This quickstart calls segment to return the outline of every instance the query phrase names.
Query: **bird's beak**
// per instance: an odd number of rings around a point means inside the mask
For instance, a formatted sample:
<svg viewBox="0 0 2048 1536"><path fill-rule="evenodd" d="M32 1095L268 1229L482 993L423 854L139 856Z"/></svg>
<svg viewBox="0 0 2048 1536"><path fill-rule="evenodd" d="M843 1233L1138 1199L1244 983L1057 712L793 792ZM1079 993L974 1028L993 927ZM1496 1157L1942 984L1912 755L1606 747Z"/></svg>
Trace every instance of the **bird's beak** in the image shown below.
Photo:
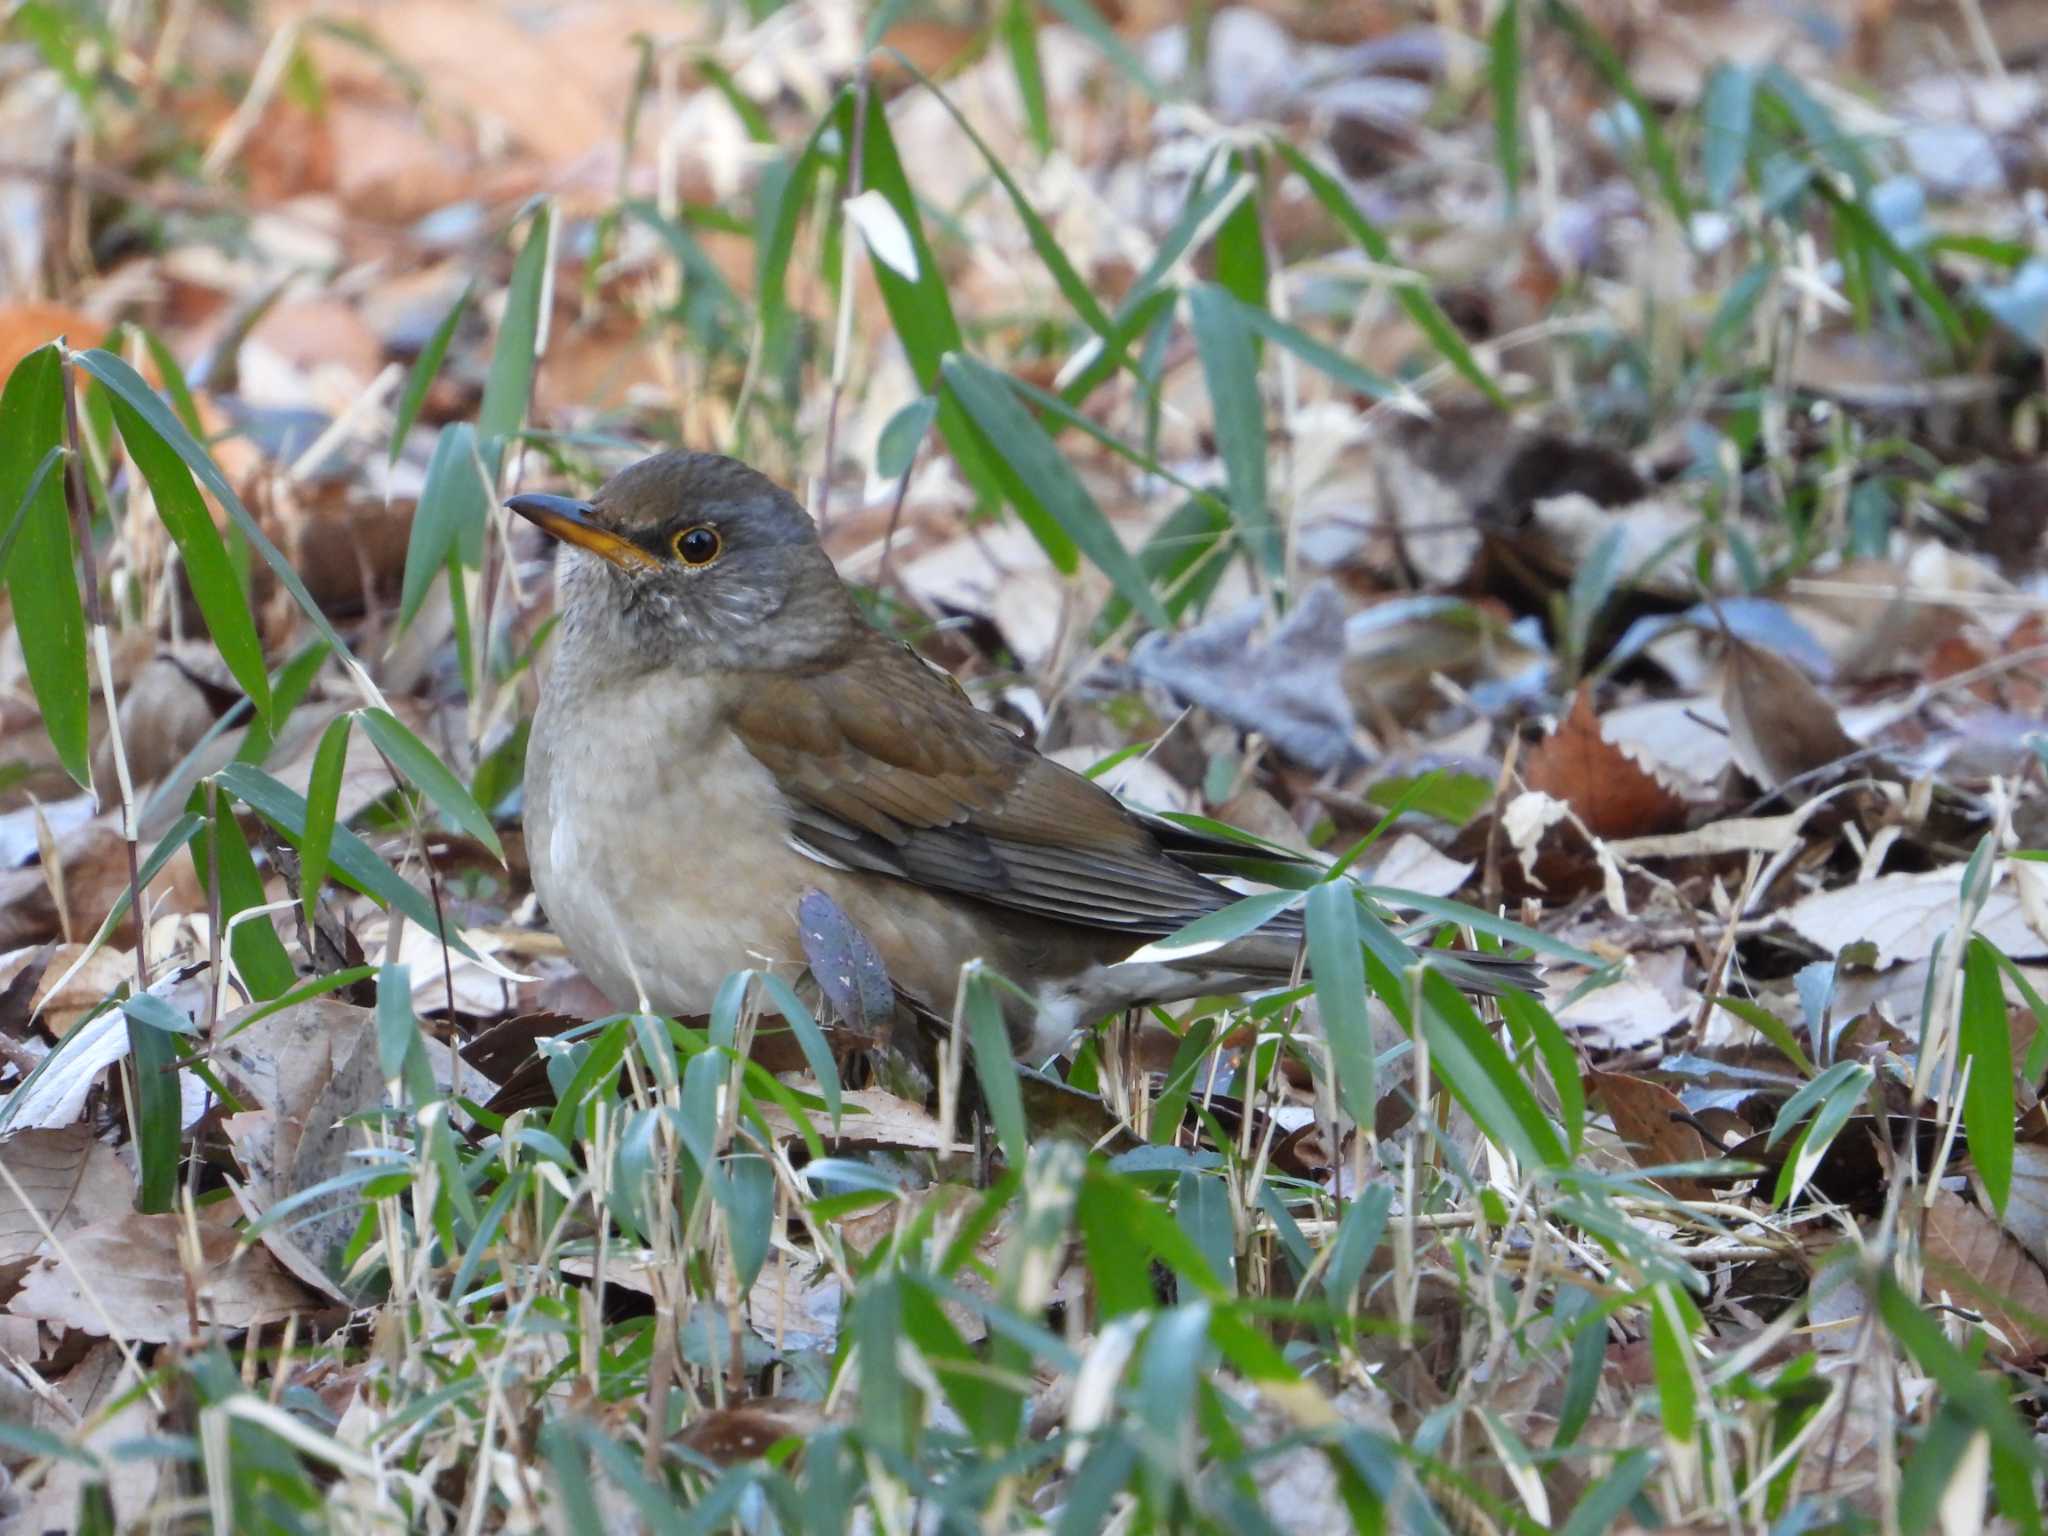
<svg viewBox="0 0 2048 1536"><path fill-rule="evenodd" d="M550 494L523 494L508 499L505 507L525 518L553 537L587 550L626 570L659 568L662 561L633 542L598 525L593 518L591 504Z"/></svg>

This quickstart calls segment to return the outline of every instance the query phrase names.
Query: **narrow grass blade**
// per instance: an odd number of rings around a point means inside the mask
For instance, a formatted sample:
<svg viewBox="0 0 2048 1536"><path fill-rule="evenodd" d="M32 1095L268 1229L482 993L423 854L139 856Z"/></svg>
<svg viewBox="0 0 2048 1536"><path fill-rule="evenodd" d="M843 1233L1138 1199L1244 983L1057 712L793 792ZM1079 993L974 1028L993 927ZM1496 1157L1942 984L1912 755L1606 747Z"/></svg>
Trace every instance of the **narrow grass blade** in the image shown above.
<svg viewBox="0 0 2048 1536"><path fill-rule="evenodd" d="M355 716L345 712L328 724L316 749L308 782L304 837L300 852L301 909L308 927L314 922L319 893L327 873L348 741Z"/></svg>
<svg viewBox="0 0 2048 1536"><path fill-rule="evenodd" d="M472 301L474 282L465 286L437 327L415 361L395 414L387 462L395 464L403 450L404 442L418 418L434 380L438 375L452 339Z"/></svg>
<svg viewBox="0 0 2048 1536"><path fill-rule="evenodd" d="M1566 0L1546 0L1547 14L1607 85L1631 107L1642 139L1644 153L1662 195L1683 233L1690 239L1691 206L1679 175L1676 161L1658 117L1606 40Z"/></svg>
<svg viewBox="0 0 2048 1536"><path fill-rule="evenodd" d="M476 959L475 951L455 932L445 932L429 899L395 872L370 846L344 827L335 826L331 840L331 868L338 877L388 907L395 908L460 953ZM295 846L302 846L306 836L307 810L305 799L263 771L236 762L221 769L213 778L220 787L276 826Z"/></svg>
<svg viewBox="0 0 2048 1536"><path fill-rule="evenodd" d="M242 583L189 470L175 450L118 396L113 401L114 417L130 458L149 487L160 518L178 548L192 592L224 664L251 701L258 719L272 725L272 700L262 646Z"/></svg>
<svg viewBox="0 0 2048 1536"><path fill-rule="evenodd" d="M997 26L1012 65L1033 143L1040 155L1049 154L1053 143L1046 89L1038 53L1034 7L1025 0L1006 0Z"/></svg>
<svg viewBox="0 0 2048 1536"><path fill-rule="evenodd" d="M479 542L489 508L490 492L478 470L482 460L475 429L466 423L448 425L440 433L411 524L402 584L398 622L401 628L409 625L452 554L469 542Z"/></svg>
<svg viewBox="0 0 2048 1536"><path fill-rule="evenodd" d="M1520 0L1506 0L1495 20L1489 36L1489 75L1494 115L1496 164L1502 180L1504 213L1508 221L1516 220L1519 212L1522 153L1520 122L1520 92L1523 62Z"/></svg>
<svg viewBox="0 0 2048 1536"><path fill-rule="evenodd" d="M360 664L317 604L292 565L268 538L212 458L140 375L122 359L101 349L73 355L74 364L106 386L112 394L132 408L183 460L202 485L223 506L238 529L269 566L315 630L345 664L361 676Z"/></svg>
<svg viewBox="0 0 2048 1536"><path fill-rule="evenodd" d="M2015 1100L2009 1020L1998 960L1990 945L1980 937L1972 937L1965 952L1958 1044L1960 1062L1970 1063L1970 1077L1964 1093L1963 1118L1971 1160L1997 1214L2003 1219L2012 1184L2015 1152Z"/></svg>
<svg viewBox="0 0 2048 1536"><path fill-rule="evenodd" d="M502 861L503 850L493 825L457 777L423 741L392 714L382 709L370 708L361 711L362 727L399 773L429 798L455 824L486 847Z"/></svg>
<svg viewBox="0 0 2048 1536"><path fill-rule="evenodd" d="M1016 1078L1016 1064L993 980L978 968L965 978L964 999L973 1064L996 1136L1010 1168L1023 1168L1028 1150L1028 1138L1021 1092Z"/></svg>
<svg viewBox="0 0 2048 1536"><path fill-rule="evenodd" d="M1211 401L1215 434L1224 463L1232 513L1246 546L1270 573L1281 570L1284 553L1267 501L1267 447L1264 408L1258 385L1258 363L1241 305L1217 286L1201 285L1189 293L1190 322Z"/></svg>
<svg viewBox="0 0 2048 1536"><path fill-rule="evenodd" d="M46 733L65 771L80 785L89 787L89 695L85 616L62 477L47 467L51 450L61 450L65 435L63 366L55 343L34 350L16 364L0 394L0 504L21 520L6 570L15 629Z"/></svg>
<svg viewBox="0 0 2048 1536"><path fill-rule="evenodd" d="M1357 918L1356 886L1341 878L1319 884L1309 891L1306 906L1306 932L1318 1013L1329 1048L1340 1102L1357 1125L1373 1125L1376 1101L1375 1069L1376 1053L1371 1034L1361 938Z"/></svg>
<svg viewBox="0 0 2048 1536"><path fill-rule="evenodd" d="M1122 542L1045 430L1021 403L1004 375L974 358L958 353L946 357L942 373L948 391L990 440L1030 495L1030 502L1017 502L1019 511L1056 565L1072 570L1076 548L1109 578L1116 590L1151 623L1165 629L1171 622L1138 562Z"/></svg>
<svg viewBox="0 0 2048 1536"><path fill-rule="evenodd" d="M536 208L516 261L476 423L489 466L495 471L501 462L504 443L523 426L531 396L534 372L544 332L545 304L549 294L555 219L552 205L543 200Z"/></svg>
<svg viewBox="0 0 2048 1536"><path fill-rule="evenodd" d="M1509 403L1491 377L1482 368L1454 324L1425 286L1404 283L1394 286L1393 297L1439 353L1453 368L1495 405L1506 410ZM1382 232L1359 209L1341 183L1297 147L1282 140L1274 140L1274 149L1291 168L1303 177L1312 194L1375 263L1399 265L1391 244Z"/></svg>
<svg viewBox="0 0 2048 1536"><path fill-rule="evenodd" d="M1717 66L1707 85L1703 107L1702 173L1707 201L1715 208L1726 208L1736 192L1748 154L1756 95L1756 74L1751 68L1725 62Z"/></svg>

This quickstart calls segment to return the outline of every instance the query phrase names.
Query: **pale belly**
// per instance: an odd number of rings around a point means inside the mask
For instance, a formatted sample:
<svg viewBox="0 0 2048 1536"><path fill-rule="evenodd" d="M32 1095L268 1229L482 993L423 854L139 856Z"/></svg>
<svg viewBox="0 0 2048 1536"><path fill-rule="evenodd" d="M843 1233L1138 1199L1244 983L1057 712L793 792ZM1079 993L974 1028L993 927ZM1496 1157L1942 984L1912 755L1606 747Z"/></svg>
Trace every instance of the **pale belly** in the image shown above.
<svg viewBox="0 0 2048 1536"><path fill-rule="evenodd" d="M580 968L615 1005L687 1013L705 1013L723 978L737 969L799 965L802 960L791 904L778 897L801 887L811 865L789 846L781 803L768 773L733 740L687 747L673 731L623 726L620 711L597 730L553 733L549 760L528 781L528 837L534 884L549 918Z"/></svg>
<svg viewBox="0 0 2048 1536"><path fill-rule="evenodd" d="M663 719L653 719L644 693L633 711L602 698L550 699L537 720L528 764L526 830L534 885L549 919L579 967L615 1006L685 1014L706 1013L725 978L736 970L773 968L792 976L805 964L796 906L808 889L827 894L884 955L893 983L942 1015L951 1014L960 966L982 957L1029 985L1031 964L968 903L891 878L825 865L799 851L789 836L790 818L772 777L685 682L669 689Z"/></svg>

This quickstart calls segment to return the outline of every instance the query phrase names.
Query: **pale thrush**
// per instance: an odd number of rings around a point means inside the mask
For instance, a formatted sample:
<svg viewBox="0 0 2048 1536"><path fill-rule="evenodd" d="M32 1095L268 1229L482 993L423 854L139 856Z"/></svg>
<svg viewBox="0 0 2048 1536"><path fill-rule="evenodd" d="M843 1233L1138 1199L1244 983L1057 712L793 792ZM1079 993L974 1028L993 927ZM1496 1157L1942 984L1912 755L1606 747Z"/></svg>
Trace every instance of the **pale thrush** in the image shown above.
<svg viewBox="0 0 2048 1536"><path fill-rule="evenodd" d="M557 571L560 624L528 746L524 823L535 890L573 958L615 1006L700 1015L728 974L743 967L803 965L796 907L807 892L822 891L875 946L895 986L939 1015L951 1014L962 964L979 957L1036 1001L1007 1009L1013 1045L1028 1058L1050 1055L1083 1023L1130 1005L1278 985L1296 968L1302 928L1296 913L1195 959L1130 962L1133 951L1238 898L1203 871L1245 848L1130 810L1093 781L1049 760L972 703L951 678L869 624L818 541L813 521L790 494L741 462L708 453L666 452L621 470L588 503L550 495L516 495L507 505L564 544ZM1460 985L1486 992L1494 976L1526 982L1529 969L1468 955L1448 960Z"/></svg>

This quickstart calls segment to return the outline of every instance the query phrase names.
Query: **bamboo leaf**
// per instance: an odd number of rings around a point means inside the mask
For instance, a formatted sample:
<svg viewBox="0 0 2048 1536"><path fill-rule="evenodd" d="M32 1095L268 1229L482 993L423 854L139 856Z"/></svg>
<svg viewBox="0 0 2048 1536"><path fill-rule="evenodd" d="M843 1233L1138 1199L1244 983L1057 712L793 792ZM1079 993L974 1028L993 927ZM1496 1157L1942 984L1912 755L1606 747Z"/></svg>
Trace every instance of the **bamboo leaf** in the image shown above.
<svg viewBox="0 0 2048 1536"><path fill-rule="evenodd" d="M401 454L405 440L417 420L431 386L441 367L452 339L473 298L474 281L466 285L437 327L416 360L394 417L388 462L395 464Z"/></svg>
<svg viewBox="0 0 2048 1536"><path fill-rule="evenodd" d="M2009 1020L1997 956L1984 938L1972 936L1965 952L1958 1044L1960 1060L1971 1064L1963 1105L1963 1119L1971 1160L1997 1214L2003 1219L2012 1184L2015 1153L2016 1110Z"/></svg>
<svg viewBox="0 0 2048 1536"><path fill-rule="evenodd" d="M1372 1126L1376 1106L1375 1051L1370 1027L1361 937L1357 917L1357 900L1353 883L1340 877L1314 886L1307 895L1306 933L1318 1011L1329 1047L1340 1102L1356 1124Z"/></svg>
<svg viewBox="0 0 2048 1536"><path fill-rule="evenodd" d="M237 528L273 571L282 587L291 595L314 630L321 635L344 664L360 674L360 665L315 601L294 568L263 531L212 458L140 375L121 358L100 349L73 355L73 363L107 387L115 397L130 406L185 463L205 489L222 505Z"/></svg>
<svg viewBox="0 0 2048 1536"><path fill-rule="evenodd" d="M0 394L0 501L20 522L6 569L16 634L46 732L67 774L89 789L89 705L85 617L62 478L47 465L51 450L62 447L65 435L64 374L56 343L29 352L15 367Z"/></svg>
<svg viewBox="0 0 2048 1536"><path fill-rule="evenodd" d="M395 768L459 827L486 847L502 861L504 856L499 838L489 819L457 777L419 737L385 709L367 708L359 714L365 730Z"/></svg>
<svg viewBox="0 0 2048 1536"><path fill-rule="evenodd" d="M1225 467L1231 510L1246 547L1274 574L1281 570L1284 553L1267 499L1267 448L1265 414L1258 381L1258 362L1242 306L1221 288L1204 284L1189 293L1190 322L1211 401L1216 438Z"/></svg>
<svg viewBox="0 0 2048 1536"><path fill-rule="evenodd" d="M495 474L501 465L504 443L521 429L528 409L545 317L543 310L550 284L554 223L553 205L543 200L537 207L515 263L479 411L477 430L489 466Z"/></svg>
<svg viewBox="0 0 2048 1536"><path fill-rule="evenodd" d="M354 715L345 712L328 724L316 749L308 783L304 837L300 850L301 904L308 928L314 923L319 893L327 874L347 747Z"/></svg>
<svg viewBox="0 0 2048 1536"><path fill-rule="evenodd" d="M1492 378L1482 368L1454 324L1424 285L1403 283L1393 286L1393 297L1439 353L1461 375L1499 408L1508 409L1508 401ZM1292 169L1302 176L1314 196L1376 264L1399 265L1389 240L1360 210L1340 182L1291 143L1276 139L1273 146Z"/></svg>
<svg viewBox="0 0 2048 1536"><path fill-rule="evenodd" d="M1110 580L1117 591L1156 627L1170 628L1170 620L1135 557L1127 549L1044 429L1019 400L1004 375L972 357L956 353L946 357L942 371L948 392L995 445L1015 475L1031 493L1031 502L1017 501L1018 510L1057 565L1062 551L1068 555L1062 569L1072 569L1072 549L1085 554Z"/></svg>
<svg viewBox="0 0 2048 1536"><path fill-rule="evenodd" d="M131 460L149 487L160 518L179 550L193 595L224 664L251 701L256 714L267 726L272 725L272 700L263 649L240 577L189 470L173 448L121 398L113 398L114 417Z"/></svg>

